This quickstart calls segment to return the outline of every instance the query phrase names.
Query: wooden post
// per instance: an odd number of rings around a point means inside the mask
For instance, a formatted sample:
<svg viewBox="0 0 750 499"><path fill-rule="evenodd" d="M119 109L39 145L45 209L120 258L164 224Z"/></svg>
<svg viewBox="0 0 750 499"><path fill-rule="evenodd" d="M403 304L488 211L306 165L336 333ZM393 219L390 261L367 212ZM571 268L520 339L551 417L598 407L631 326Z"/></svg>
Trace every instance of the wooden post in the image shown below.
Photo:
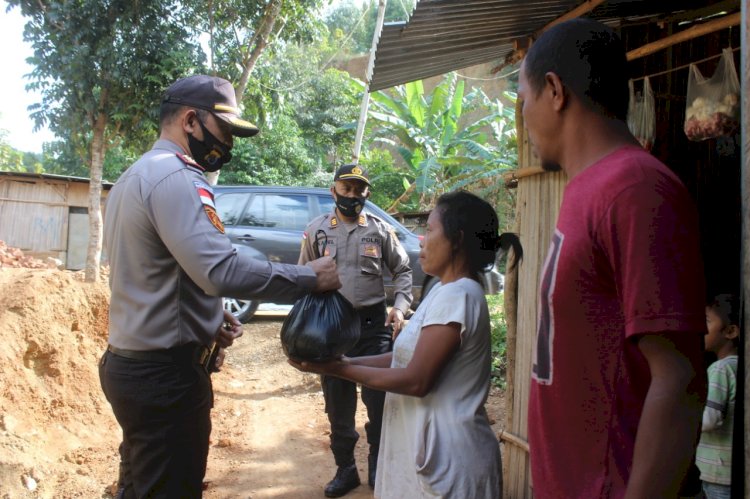
<svg viewBox="0 0 750 499"><path fill-rule="evenodd" d="M606 0L585 0L585 1L572 10L560 16L535 32L533 38L536 39L545 31L552 27L565 21L579 17L595 9L598 5L602 4Z"/></svg>
<svg viewBox="0 0 750 499"><path fill-rule="evenodd" d="M653 53L678 43L686 41L736 25L740 23L741 13L735 13L701 24L692 27L651 43L645 45L627 52L627 60L630 61Z"/></svg>
<svg viewBox="0 0 750 499"><path fill-rule="evenodd" d="M387 0L379 0L377 19L371 47L367 71L365 77L365 86L355 138L354 150L352 156L353 163L357 163L359 159L364 131L367 119L367 115L369 106L369 95L370 97L369 87L373 70L376 51L383 24L386 5Z"/></svg>
<svg viewBox="0 0 750 499"><path fill-rule="evenodd" d="M750 54L748 54L748 45L750 41L750 0L742 0L741 19L741 62L740 66L741 100L741 214L742 225L741 246L741 281L742 285L741 294L743 302L743 332L744 355L740 357L741 361L741 372L744 371L743 416L744 426L743 437L740 443L744 449L744 491L740 491L739 497L747 497L748 485L750 481L750 449L747 444L750 440L750 412L747 407L750 396L750 377L748 377L747 360L750 356L750 321L750 269L750 115L750 96L748 92L750 88ZM735 456L741 455L735 452Z"/></svg>

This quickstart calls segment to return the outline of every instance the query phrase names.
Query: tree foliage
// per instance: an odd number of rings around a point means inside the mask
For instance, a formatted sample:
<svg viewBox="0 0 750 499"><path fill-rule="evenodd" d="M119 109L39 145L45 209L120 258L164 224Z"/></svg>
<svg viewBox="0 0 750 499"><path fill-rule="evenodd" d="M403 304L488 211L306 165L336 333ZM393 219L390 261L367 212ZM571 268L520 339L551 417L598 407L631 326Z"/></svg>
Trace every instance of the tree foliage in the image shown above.
<svg viewBox="0 0 750 499"><path fill-rule="evenodd" d="M6 171L19 172L28 171L25 161L24 153L13 148L7 141L8 131L0 128L0 168Z"/></svg>
<svg viewBox="0 0 750 499"><path fill-rule="evenodd" d="M344 41L348 36L349 40L346 46L347 52L351 54L363 54L370 50L377 17L378 0L371 0L364 2L356 2L352 0L344 0L326 15L325 23L328 28L331 38L336 41ZM416 0L391 0L386 3L384 22L394 22L407 20L414 8Z"/></svg>
<svg viewBox="0 0 750 499"><path fill-rule="evenodd" d="M160 96L167 85L196 66L199 54L179 14L179 3L160 0L141 0L137 2L122 0L9 0L10 6L18 6L27 20L24 31L24 38L31 42L34 54L30 61L34 67L28 87L42 94L42 102L32 108L32 115L38 126L47 125L58 137L66 137L68 144L89 167L90 186L89 199L89 246L86 267L86 279L92 281L98 278L101 249L101 214L100 205L102 172L107 148L127 135L131 145L154 137L155 115Z"/></svg>
<svg viewBox="0 0 750 499"><path fill-rule="evenodd" d="M398 154L403 162L400 170L403 186L402 196L399 200L402 205L414 210L421 210L430 207L441 193L460 188L479 190L485 195L499 190L493 179L503 170L517 167L514 109L506 106L498 99L492 100L478 87L466 93L464 82L453 73L448 75L427 95L422 81L411 82L394 88L392 92L379 91L371 94L370 120L368 137L375 143L382 144ZM511 103L515 103L515 94L507 91L503 96ZM355 82L359 90L363 89L362 82Z"/></svg>
<svg viewBox="0 0 750 499"><path fill-rule="evenodd" d="M31 42L34 54L30 61L34 67L29 88L40 91L43 97L42 102L32 107L32 115L38 126L46 125L58 136L84 146L92 141L91 133L98 117L102 114L106 117L107 135L118 138L127 134L129 142L153 138L160 94L169 83L199 65L200 53L185 27L176 2L155 1L93 0L61 1L9 0L11 6L19 6L27 21L24 32L25 39Z"/></svg>
<svg viewBox="0 0 750 499"><path fill-rule="evenodd" d="M192 13L193 27L197 32L207 34L212 71L219 72L226 78L235 83L239 102L243 100L247 87L251 84L249 77L260 57L269 45L276 42L311 42L317 38L323 25L315 13L322 7L323 0L199 0L185 4Z"/></svg>
<svg viewBox="0 0 750 499"><path fill-rule="evenodd" d="M35 162L48 172L92 177L113 181L156 139L158 100L163 90L179 77L200 72L226 77L237 86L249 69L253 72L240 94L244 115L261 127L260 136L235 141L234 160L221 172L220 183L329 185L335 167L350 159L363 86L330 66L348 54L370 50L378 0L361 3L345 0L323 16L320 10L326 0L200 0L127 2L123 0L9 0L28 18L25 35L34 48L32 87L41 91L43 99L32 111L38 125L46 124L62 139L44 146L43 160ZM360 161L371 173L374 201L384 207L401 198L400 210L422 210L447 189L468 188L502 205L508 193L495 181L499 171L516 165L514 110L502 103L513 103L514 94L508 92L502 101L490 99L480 90L467 91L456 75L447 76L432 92L425 92L421 81L372 95L370 120ZM415 0L392 0L387 3L386 21L406 20Z"/></svg>

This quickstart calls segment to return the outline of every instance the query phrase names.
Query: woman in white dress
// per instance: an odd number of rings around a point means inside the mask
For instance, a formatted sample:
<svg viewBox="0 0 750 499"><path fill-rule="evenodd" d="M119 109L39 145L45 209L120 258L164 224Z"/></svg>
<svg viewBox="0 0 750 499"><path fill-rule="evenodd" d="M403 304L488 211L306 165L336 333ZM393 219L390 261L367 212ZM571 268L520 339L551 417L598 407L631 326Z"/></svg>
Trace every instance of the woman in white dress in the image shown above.
<svg viewBox="0 0 750 499"><path fill-rule="evenodd" d="M425 273L435 276L441 281L424 299L404 330L395 340L393 352L376 356L341 359L327 363L289 362L304 371L336 376L387 392L374 496L382 499L409 498L498 499L501 495L501 467L498 441L491 429L484 408L490 385L491 353L489 312L478 273L495 262L497 251L513 246L517 259L521 257L521 248L517 236L506 233L499 236L497 215L491 205L470 193L459 191L441 196L428 219L427 231L421 244L420 261Z"/></svg>

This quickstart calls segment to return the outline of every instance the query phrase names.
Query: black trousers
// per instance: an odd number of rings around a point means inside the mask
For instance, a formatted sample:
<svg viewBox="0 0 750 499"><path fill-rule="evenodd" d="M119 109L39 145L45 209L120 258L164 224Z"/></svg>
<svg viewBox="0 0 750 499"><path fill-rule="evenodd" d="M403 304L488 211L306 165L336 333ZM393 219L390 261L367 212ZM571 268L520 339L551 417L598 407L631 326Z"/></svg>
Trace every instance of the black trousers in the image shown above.
<svg viewBox="0 0 750 499"><path fill-rule="evenodd" d="M354 449L360 435L355 429L355 416L357 404L357 383L330 376L322 376L321 381L325 403L325 408L331 428L330 445L337 467L348 466L354 463ZM376 355L391 351L392 347L391 332L385 328L386 310L384 303L371 307L358 310L361 323L361 335L360 340L351 351L345 354L349 357ZM367 409L368 421L365 425L367 441L370 446L370 453L377 455L379 449L385 392L371 389L363 386L361 390L362 400Z"/></svg>
<svg viewBox="0 0 750 499"><path fill-rule="evenodd" d="M203 368L189 359L185 362L167 363L136 360L105 352L99 367L100 381L105 395L123 432L123 440L121 445L120 486L124 488L123 499L160 498L202 498L202 483L205 476L211 427L210 414L213 398L209 376Z"/></svg>

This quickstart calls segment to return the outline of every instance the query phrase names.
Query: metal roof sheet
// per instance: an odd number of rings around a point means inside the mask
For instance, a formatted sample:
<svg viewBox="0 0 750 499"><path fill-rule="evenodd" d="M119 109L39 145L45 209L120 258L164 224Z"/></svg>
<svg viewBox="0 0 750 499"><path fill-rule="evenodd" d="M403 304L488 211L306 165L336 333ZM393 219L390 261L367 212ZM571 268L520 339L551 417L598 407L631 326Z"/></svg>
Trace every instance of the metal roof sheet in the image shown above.
<svg viewBox="0 0 750 499"><path fill-rule="evenodd" d="M514 49L513 42L531 35L559 17L586 2L579 0L419 0L408 22L385 23L377 46L369 88L374 91L482 63L503 60ZM667 0L656 2L649 0L610 0L596 7L589 15L604 22L613 22L628 18L647 18L704 6L712 2L705 0Z"/></svg>
<svg viewBox="0 0 750 499"><path fill-rule="evenodd" d="M90 183L90 178L65 175L43 173L27 172L5 171L0 171L0 176L21 177L39 179L54 180L70 182ZM115 184L102 179L102 184L103 188L108 189L112 187Z"/></svg>

